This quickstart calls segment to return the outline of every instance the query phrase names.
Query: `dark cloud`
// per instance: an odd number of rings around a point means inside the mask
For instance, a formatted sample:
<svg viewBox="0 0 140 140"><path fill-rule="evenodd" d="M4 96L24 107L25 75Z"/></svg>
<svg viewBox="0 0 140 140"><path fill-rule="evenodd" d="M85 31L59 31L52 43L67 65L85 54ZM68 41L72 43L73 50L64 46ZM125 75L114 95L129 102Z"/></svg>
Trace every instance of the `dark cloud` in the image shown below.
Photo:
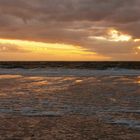
<svg viewBox="0 0 140 140"><path fill-rule="evenodd" d="M140 23L140 0L52 0L6 0L0 0L0 38L11 38L31 40L41 41L48 42L52 42L63 43L80 45L88 49L98 51L96 52L104 54L119 53L128 53L133 51L135 44L131 45L131 47L129 43L126 44L122 43L99 42L95 40L89 40L88 36L105 36L107 28L116 28L116 29L129 34L135 38L140 38L140 29L139 31ZM116 49L112 48L117 45Z"/></svg>

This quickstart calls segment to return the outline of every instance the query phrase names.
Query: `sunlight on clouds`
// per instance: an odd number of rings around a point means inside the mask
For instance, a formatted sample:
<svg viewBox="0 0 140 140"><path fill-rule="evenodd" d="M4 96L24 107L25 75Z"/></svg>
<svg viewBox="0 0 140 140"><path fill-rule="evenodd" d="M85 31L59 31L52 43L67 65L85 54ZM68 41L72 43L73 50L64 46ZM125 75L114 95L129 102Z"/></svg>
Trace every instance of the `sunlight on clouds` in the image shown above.
<svg viewBox="0 0 140 140"><path fill-rule="evenodd" d="M110 41L117 41L115 42L124 41L128 41L132 39L132 37L130 35L124 34L114 29L111 29L108 34L110 37Z"/></svg>
<svg viewBox="0 0 140 140"><path fill-rule="evenodd" d="M59 54L63 54L63 53L67 54L71 53L84 54L97 54L94 52L88 52L87 50L83 49L79 46L68 45L66 44L50 43L37 42L33 41L29 41L17 40L1 39L0 40L0 44L3 44L2 50L3 49L5 48L4 45L5 44L15 45L30 51L32 52L43 53L49 52L51 54L57 54L59 51Z"/></svg>
<svg viewBox="0 0 140 140"><path fill-rule="evenodd" d="M32 49L37 50L35 49L39 50L49 48L53 49L51 48L56 49L65 49L63 48L68 49L77 49L78 46L75 46L63 44L59 44L55 43L56 44L50 43L46 43L40 42L30 41L16 40L4 39L0 39L0 43L3 44L9 44L16 45L24 47L29 47L25 49Z"/></svg>
<svg viewBox="0 0 140 140"><path fill-rule="evenodd" d="M107 40L105 37L101 36L90 36L87 38L91 39L102 40Z"/></svg>
<svg viewBox="0 0 140 140"><path fill-rule="evenodd" d="M1 48L1 55L0 59L5 58L5 54L3 53L7 53L7 56L18 59L18 60L23 58L25 61L25 59L36 60L98 60L103 59L107 60L111 58L100 55L95 52L89 51L79 46L70 45L66 44L50 43L39 42L31 41L16 40L6 39L0 39ZM10 48L9 51L8 50L7 52L5 47ZM22 52L23 49L24 54L21 55L20 52ZM18 47L20 51L15 51L18 50L17 47ZM4 48L5 50L6 51L2 51ZM14 45L15 47L17 49L14 49ZM12 47L8 47L10 46L12 46ZM9 43L9 46L8 45Z"/></svg>
<svg viewBox="0 0 140 140"><path fill-rule="evenodd" d="M110 31L109 29L106 36L89 36L90 39L94 39L99 40L107 41L122 42L127 42L131 40L132 38L132 36L125 34L122 33L114 29L110 29Z"/></svg>
<svg viewBox="0 0 140 140"><path fill-rule="evenodd" d="M4 47L3 45L1 48L0 46L0 51L5 51L6 49L5 45Z"/></svg>
<svg viewBox="0 0 140 140"><path fill-rule="evenodd" d="M134 42L140 42L140 39L134 39Z"/></svg>
<svg viewBox="0 0 140 140"><path fill-rule="evenodd" d="M140 39L134 39L134 42L140 42Z"/></svg>

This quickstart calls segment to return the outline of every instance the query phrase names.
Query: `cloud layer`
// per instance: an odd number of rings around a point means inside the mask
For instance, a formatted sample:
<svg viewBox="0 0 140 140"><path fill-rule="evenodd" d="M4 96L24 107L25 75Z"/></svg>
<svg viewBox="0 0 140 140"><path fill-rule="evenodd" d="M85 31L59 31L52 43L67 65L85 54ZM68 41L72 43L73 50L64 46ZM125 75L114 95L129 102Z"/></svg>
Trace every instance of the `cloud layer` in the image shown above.
<svg viewBox="0 0 140 140"><path fill-rule="evenodd" d="M4 0L0 0L0 38L8 38L39 41L54 43L63 43L75 45L79 45L82 47L91 51L94 51L102 55L112 57L112 60L127 60L131 54L131 59L135 59L140 60L140 56L136 55L138 45L140 47L140 42L134 42L134 39L140 39L140 29L139 31L140 23L140 0L52 0ZM133 38L127 42L123 41L119 42L104 40L100 40L93 37L103 37L108 35L108 29L116 29L121 33L130 35Z"/></svg>

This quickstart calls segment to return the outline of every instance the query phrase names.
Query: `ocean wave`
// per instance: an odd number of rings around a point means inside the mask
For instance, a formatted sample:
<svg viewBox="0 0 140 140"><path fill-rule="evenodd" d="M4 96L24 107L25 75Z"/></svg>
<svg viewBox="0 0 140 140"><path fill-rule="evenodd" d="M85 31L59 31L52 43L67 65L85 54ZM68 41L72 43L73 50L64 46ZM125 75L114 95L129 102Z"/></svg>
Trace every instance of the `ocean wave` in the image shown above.
<svg viewBox="0 0 140 140"><path fill-rule="evenodd" d="M132 76L134 75L139 76L140 74L140 70L136 70L122 69L112 69L100 70L84 69L78 69L62 68L50 68L46 69L42 68L26 69L18 68L12 69L0 68L0 73L1 75L6 74L22 75L37 76L35 75L42 76L105 76L110 75L119 76L124 75L122 76L128 75Z"/></svg>
<svg viewBox="0 0 140 140"><path fill-rule="evenodd" d="M24 69L34 69L39 68L48 69L53 68L58 69L56 68L71 69L86 69L99 70L116 69L114 70L121 69L131 69L140 70L140 62L118 62L120 61L112 62L55 62L57 61L53 62L43 62L40 61L36 62L0 62L0 68L13 69L19 68Z"/></svg>

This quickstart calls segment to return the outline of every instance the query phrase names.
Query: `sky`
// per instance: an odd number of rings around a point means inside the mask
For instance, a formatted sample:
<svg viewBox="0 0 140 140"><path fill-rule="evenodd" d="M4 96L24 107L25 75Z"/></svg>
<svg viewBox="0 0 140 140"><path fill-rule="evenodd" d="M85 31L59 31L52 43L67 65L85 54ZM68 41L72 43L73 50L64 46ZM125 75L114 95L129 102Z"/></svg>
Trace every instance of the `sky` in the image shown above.
<svg viewBox="0 0 140 140"><path fill-rule="evenodd" d="M0 0L0 61L69 61L135 61L140 61L140 0Z"/></svg>

